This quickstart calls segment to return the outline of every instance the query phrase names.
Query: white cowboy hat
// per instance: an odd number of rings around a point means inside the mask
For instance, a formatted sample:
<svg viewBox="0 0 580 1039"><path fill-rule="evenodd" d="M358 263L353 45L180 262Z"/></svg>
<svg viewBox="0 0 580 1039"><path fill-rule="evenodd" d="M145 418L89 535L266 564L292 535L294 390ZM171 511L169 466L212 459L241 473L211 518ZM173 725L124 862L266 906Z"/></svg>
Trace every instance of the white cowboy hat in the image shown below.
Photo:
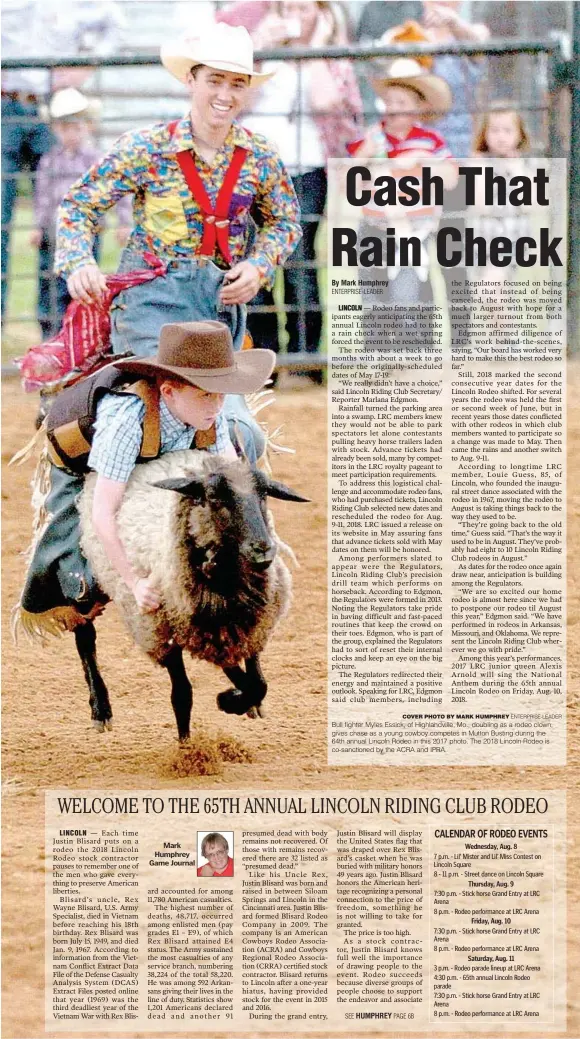
<svg viewBox="0 0 580 1039"><path fill-rule="evenodd" d="M187 75L194 65L204 65L219 70L250 76L252 87L270 78L274 73L256 73L253 67L253 46L251 38L247 30L240 26L231 26L224 23L213 23L210 28L205 28L196 36L188 36L179 40L162 44L160 53L162 63L171 74L185 84Z"/></svg>
<svg viewBox="0 0 580 1039"><path fill-rule="evenodd" d="M380 95L382 90L389 86L403 86L415 90L425 101L428 111L425 117L438 117L448 112L452 104L452 94L449 86L444 79L429 72L426 68L413 58L402 57L393 59L389 58L373 58L369 63L369 78L374 89Z"/></svg>
<svg viewBox="0 0 580 1039"><path fill-rule="evenodd" d="M97 116L100 110L100 103L95 99L90 99L74 88L66 88L55 92L48 106L48 117L52 120L71 120L75 118L93 118Z"/></svg>

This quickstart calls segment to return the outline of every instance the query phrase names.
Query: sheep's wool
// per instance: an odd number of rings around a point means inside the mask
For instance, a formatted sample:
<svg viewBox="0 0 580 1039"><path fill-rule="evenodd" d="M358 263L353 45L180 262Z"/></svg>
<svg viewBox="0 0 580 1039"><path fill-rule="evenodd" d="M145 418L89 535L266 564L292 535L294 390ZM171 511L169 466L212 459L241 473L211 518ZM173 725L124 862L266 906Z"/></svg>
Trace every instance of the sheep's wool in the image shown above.
<svg viewBox="0 0 580 1039"><path fill-rule="evenodd" d="M161 595L162 605L155 613L139 614L133 595L107 558L100 541L94 532L91 517L95 475L88 476L79 503L82 534L81 545L101 587L117 604L136 643L156 661L162 660L172 642L189 651L192 655L224 667L233 666L263 649L275 625L287 612L291 595L291 576L279 552L268 569L256 577L257 586L248 594L243 582L226 597L209 590L204 582L193 580L188 557L188 543L192 536L201 548L214 543L216 535L208 505L197 505L177 492L152 486L156 482L170 478L189 476L205 480L214 473L223 473L237 493L248 493L252 488L251 475L246 463L228 461L216 454L189 450L169 453L156 460L136 467L129 481L117 518L118 531L133 569L144 576L150 575ZM281 547L269 517L269 532L274 541Z"/></svg>

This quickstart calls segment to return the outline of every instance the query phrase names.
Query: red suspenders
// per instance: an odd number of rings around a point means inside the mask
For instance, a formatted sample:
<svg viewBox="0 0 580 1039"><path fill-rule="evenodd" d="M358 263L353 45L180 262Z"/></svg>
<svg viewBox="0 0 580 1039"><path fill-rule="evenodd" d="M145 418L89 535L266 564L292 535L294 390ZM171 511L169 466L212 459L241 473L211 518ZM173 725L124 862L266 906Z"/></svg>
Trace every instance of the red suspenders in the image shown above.
<svg viewBox="0 0 580 1039"><path fill-rule="evenodd" d="M232 260L229 244L229 208L235 187L243 164L247 155L247 149L236 146L233 156L219 191L214 209L190 151L176 152L176 157L189 188L203 215L204 221L202 243L199 251L200 255L213 256L217 247L226 261L231 264ZM177 125L177 120L167 126L172 135Z"/></svg>

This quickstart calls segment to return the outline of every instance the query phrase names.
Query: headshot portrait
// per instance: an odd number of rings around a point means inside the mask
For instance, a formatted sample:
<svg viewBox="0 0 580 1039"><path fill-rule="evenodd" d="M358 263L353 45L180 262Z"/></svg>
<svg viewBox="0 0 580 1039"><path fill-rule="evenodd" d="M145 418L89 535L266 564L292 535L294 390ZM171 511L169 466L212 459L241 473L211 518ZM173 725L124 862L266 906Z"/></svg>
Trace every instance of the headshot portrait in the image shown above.
<svg viewBox="0 0 580 1039"><path fill-rule="evenodd" d="M198 863L197 876L202 877L234 877L233 840L233 831L219 832L209 832L203 831L198 833Z"/></svg>

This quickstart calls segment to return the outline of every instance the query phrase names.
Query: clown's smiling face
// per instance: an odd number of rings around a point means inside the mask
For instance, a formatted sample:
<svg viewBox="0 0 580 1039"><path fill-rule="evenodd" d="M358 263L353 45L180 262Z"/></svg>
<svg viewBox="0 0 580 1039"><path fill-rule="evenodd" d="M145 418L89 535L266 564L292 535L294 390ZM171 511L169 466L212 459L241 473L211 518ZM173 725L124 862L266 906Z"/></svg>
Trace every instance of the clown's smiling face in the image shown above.
<svg viewBox="0 0 580 1039"><path fill-rule="evenodd" d="M197 66L187 74L187 84L190 89L192 112L203 124L215 129L227 128L240 113L246 104L250 86L250 76L242 74L214 69L208 66Z"/></svg>

